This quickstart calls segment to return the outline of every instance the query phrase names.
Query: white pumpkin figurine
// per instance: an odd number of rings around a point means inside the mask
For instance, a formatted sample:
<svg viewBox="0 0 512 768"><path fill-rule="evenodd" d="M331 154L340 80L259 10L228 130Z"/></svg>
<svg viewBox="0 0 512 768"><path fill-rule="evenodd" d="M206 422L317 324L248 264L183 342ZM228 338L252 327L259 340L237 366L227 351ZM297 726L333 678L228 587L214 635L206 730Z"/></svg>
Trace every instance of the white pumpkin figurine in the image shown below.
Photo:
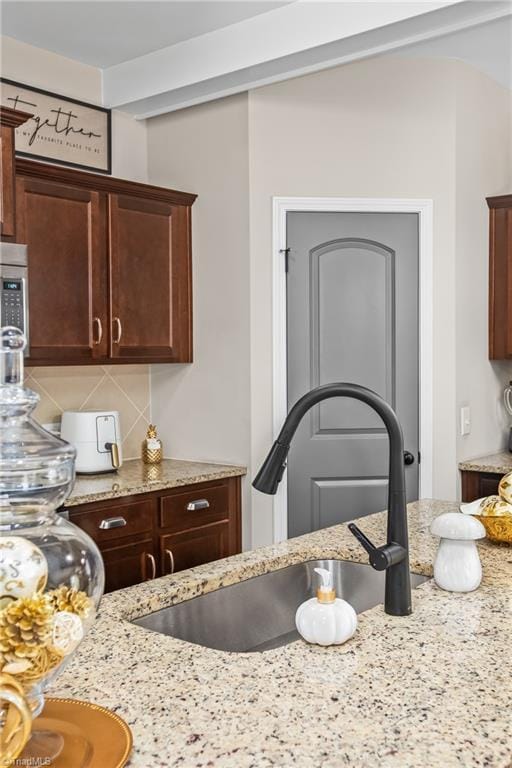
<svg viewBox="0 0 512 768"><path fill-rule="evenodd" d="M344 600L337 598L332 583L332 574L324 568L314 568L315 572L320 575L322 583L317 592L317 596L301 604L297 610L295 619L297 630L307 642L325 646L341 644L345 642L354 635L357 625L357 616L352 606Z"/></svg>
<svg viewBox="0 0 512 768"><path fill-rule="evenodd" d="M486 534L485 529L481 522L474 517L456 512L451 512L440 515L432 522L430 531L434 535L440 537L439 547L434 563L434 580L441 589L454 592L469 592L477 589L481 582L482 576L482 568L476 544L476 540L484 538Z"/></svg>

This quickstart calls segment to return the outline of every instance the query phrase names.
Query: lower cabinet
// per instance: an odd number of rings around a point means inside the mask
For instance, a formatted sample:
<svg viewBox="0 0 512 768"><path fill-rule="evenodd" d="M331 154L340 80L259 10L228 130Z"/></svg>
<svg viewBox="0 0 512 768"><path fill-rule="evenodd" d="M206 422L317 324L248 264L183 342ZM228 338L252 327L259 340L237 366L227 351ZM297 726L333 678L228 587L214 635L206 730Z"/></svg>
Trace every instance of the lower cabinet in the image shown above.
<svg viewBox="0 0 512 768"><path fill-rule="evenodd" d="M462 502L470 502L483 497L497 494L499 483L503 475L501 474L490 473L470 471L461 471L462 489Z"/></svg>
<svg viewBox="0 0 512 768"><path fill-rule="evenodd" d="M149 538L139 542L124 544L110 548L102 549L102 554L104 562L106 575L105 586L105 592L109 592L143 582L156 576L156 562L153 553L153 539Z"/></svg>
<svg viewBox="0 0 512 768"><path fill-rule="evenodd" d="M160 536L160 552L161 574L166 575L205 563L214 561L230 555L229 542L229 520L223 522L192 529L181 533L169 534Z"/></svg>
<svg viewBox="0 0 512 768"><path fill-rule="evenodd" d="M241 481L239 476L188 486L77 506L68 508L70 520L89 534L96 542L102 553L106 574L106 593L235 554L241 551Z"/></svg>

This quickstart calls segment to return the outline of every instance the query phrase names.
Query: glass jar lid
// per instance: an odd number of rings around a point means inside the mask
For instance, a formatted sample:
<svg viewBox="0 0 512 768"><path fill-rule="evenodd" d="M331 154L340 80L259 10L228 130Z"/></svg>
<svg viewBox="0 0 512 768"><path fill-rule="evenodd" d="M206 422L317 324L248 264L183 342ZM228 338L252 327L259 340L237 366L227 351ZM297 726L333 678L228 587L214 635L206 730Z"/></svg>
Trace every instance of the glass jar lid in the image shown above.
<svg viewBox="0 0 512 768"><path fill-rule="evenodd" d="M41 427L31 415L39 400L38 394L23 386L25 337L19 329L7 326L0 329L0 525L10 525L15 517L19 522L20 516L46 515L62 504L70 493L74 480L75 448Z"/></svg>

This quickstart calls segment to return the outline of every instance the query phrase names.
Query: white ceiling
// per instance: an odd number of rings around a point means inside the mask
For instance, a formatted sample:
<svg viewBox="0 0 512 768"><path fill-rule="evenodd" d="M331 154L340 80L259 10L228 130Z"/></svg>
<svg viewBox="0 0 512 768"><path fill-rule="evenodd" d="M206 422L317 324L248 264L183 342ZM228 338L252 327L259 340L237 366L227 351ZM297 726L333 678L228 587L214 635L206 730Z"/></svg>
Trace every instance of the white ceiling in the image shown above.
<svg viewBox="0 0 512 768"><path fill-rule="evenodd" d="M1 33L24 42L100 68L105 68L219 29L273 10L290 2L290 0L155 0L126 1L122 0L50 0L22 1L2 0L0 8Z"/></svg>
<svg viewBox="0 0 512 768"><path fill-rule="evenodd" d="M465 29L401 48L397 53L407 57L443 57L461 60L480 70L503 86L512 89L512 16L497 19L488 23Z"/></svg>
<svg viewBox="0 0 512 768"><path fill-rule="evenodd" d="M479 68L504 85L511 85L512 59L512 0L295 0L291 1L251 0L0 0L1 33L102 69L103 103L144 118L178 109L377 54L396 53L459 58Z"/></svg>

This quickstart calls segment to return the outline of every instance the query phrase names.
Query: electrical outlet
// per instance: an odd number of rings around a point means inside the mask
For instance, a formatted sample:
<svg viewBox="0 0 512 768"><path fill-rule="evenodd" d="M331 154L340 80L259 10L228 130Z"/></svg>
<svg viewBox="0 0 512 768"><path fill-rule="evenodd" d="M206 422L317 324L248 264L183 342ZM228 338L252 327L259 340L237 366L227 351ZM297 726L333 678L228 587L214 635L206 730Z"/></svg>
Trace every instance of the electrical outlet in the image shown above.
<svg viewBox="0 0 512 768"><path fill-rule="evenodd" d="M460 410L460 432L461 436L465 436L471 434L471 411L470 406L462 406Z"/></svg>

